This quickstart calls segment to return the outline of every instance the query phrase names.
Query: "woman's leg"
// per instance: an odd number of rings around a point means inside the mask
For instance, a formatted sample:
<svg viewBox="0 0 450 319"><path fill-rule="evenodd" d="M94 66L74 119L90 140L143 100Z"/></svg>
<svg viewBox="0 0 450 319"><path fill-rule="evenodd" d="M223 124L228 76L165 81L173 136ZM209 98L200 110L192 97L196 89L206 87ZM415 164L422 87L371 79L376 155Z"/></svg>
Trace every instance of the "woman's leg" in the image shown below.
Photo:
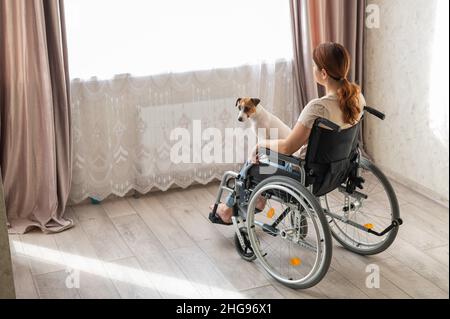
<svg viewBox="0 0 450 319"><path fill-rule="evenodd" d="M228 223L232 223L233 209L234 205L235 207L236 201L235 197L231 192L227 197L224 203L219 204L216 213L222 220L223 222ZM266 203L266 198L260 197L257 202L256 209L263 211L265 207ZM249 167L253 164L249 161L247 161L242 168L239 175L243 176L247 174ZM292 165L289 164L285 166L276 164L277 168L288 172L293 174Z"/></svg>
<svg viewBox="0 0 450 319"><path fill-rule="evenodd" d="M223 203L219 204L216 212L225 223L231 223L232 221L233 212L233 208L236 203L235 197L231 194L229 194L226 199L225 203ZM256 204L256 209L262 211L264 210L266 204L266 200L264 197L260 196Z"/></svg>
<svg viewBox="0 0 450 319"><path fill-rule="evenodd" d="M227 207L232 208L233 208L236 203L235 196L234 197L232 193L230 193L226 198L225 203Z"/></svg>
<svg viewBox="0 0 450 319"><path fill-rule="evenodd" d="M219 214L220 217L223 218L222 215L223 214L225 218L229 218L230 222L233 214L233 212L232 208L235 206L236 202L235 196L231 192L227 197L225 201L225 205L221 207L222 214ZM250 162L252 161L247 161L241 169L240 172L240 176L245 176L247 173L250 166L255 165ZM266 203L266 200L262 197L260 197L257 203L256 208L263 211ZM222 203L218 206L223 205Z"/></svg>
<svg viewBox="0 0 450 319"><path fill-rule="evenodd" d="M235 197L231 192L227 197L225 201L225 203L220 203L218 206L216 213L222 220L223 222L227 223L231 223L232 221L233 212L233 208L236 203L236 201ZM240 174L241 176L245 174L246 174L248 168L251 164L251 162L247 161L243 166L241 169ZM211 210L212 208L214 206L211 206Z"/></svg>

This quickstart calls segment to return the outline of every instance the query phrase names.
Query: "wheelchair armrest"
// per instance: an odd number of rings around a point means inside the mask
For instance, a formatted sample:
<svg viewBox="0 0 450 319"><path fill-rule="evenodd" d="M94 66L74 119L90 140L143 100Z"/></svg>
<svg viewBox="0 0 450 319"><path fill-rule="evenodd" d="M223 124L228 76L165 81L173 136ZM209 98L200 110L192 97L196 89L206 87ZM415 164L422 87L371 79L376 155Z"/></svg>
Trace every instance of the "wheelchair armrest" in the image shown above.
<svg viewBox="0 0 450 319"><path fill-rule="evenodd" d="M278 153L266 148L260 148L258 153L268 156L268 157L271 162L278 163L281 161L285 163L289 163L291 164L298 165L301 163L301 159L297 158L293 156L290 156Z"/></svg>
<svg viewBox="0 0 450 319"><path fill-rule="evenodd" d="M385 120L386 116L386 115L379 111L371 107L367 106L365 106L364 109L364 111L366 111L371 114L377 117L382 120Z"/></svg>
<svg viewBox="0 0 450 319"><path fill-rule="evenodd" d="M338 132L342 131L341 130L340 126L333 122L327 119L323 118L318 118L314 123L315 126L319 126L321 124L325 126L334 131Z"/></svg>

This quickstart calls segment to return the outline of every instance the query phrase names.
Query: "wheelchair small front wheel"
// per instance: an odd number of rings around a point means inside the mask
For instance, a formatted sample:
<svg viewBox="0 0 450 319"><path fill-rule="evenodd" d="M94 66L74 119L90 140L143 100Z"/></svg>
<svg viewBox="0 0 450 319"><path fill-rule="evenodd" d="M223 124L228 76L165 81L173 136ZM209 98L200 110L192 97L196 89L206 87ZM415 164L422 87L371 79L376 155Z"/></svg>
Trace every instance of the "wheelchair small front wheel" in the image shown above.
<svg viewBox="0 0 450 319"><path fill-rule="evenodd" d="M281 176L275 176L266 179L255 187L252 193L247 212L247 228L251 245L258 260L269 274L278 281L287 286L296 289L304 289L309 288L319 283L328 271L332 255L332 241L327 222L319 202L302 184L292 178ZM261 197L265 198L266 205L262 213L256 210L256 204Z"/></svg>
<svg viewBox="0 0 450 319"><path fill-rule="evenodd" d="M251 244L248 237L248 232L246 227L241 227L239 230L241 235L244 242L244 246L243 248L238 237L236 233L234 236L234 243L237 251L240 256L245 260L249 262L253 262L256 258L256 256L253 251Z"/></svg>

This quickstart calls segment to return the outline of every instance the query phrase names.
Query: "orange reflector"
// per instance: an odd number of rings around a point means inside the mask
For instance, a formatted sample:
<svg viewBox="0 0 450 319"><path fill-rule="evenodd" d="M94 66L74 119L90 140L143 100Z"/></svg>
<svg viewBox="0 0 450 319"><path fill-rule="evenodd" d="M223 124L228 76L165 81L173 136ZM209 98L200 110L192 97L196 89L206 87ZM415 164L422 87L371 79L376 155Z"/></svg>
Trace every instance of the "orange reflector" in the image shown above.
<svg viewBox="0 0 450 319"><path fill-rule="evenodd" d="M365 224L364 227L371 230L375 227L374 226L373 224Z"/></svg>
<svg viewBox="0 0 450 319"><path fill-rule="evenodd" d="M290 264L293 266L299 266L301 263L301 259L299 258L293 258L290 260Z"/></svg>
<svg viewBox="0 0 450 319"><path fill-rule="evenodd" d="M269 218L273 218L275 214L275 210L276 209L272 208L267 212L267 217Z"/></svg>

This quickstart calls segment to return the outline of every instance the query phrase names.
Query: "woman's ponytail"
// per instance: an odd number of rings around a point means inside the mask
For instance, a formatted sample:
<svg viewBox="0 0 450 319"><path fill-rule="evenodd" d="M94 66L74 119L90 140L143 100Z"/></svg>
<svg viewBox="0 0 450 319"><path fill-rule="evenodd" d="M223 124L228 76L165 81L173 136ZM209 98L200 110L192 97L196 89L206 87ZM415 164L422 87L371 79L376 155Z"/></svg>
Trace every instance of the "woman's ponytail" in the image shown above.
<svg viewBox="0 0 450 319"><path fill-rule="evenodd" d="M360 114L361 112L359 99L361 91L358 85L350 82L347 78L348 73L350 68L351 60L349 53L343 46L337 43L332 43L330 42L321 44L316 48L314 49L313 56L314 61L318 68L326 71L329 77L340 84L340 86L337 92L340 108L343 114L343 118L344 122L353 125L359 121Z"/></svg>
<svg viewBox="0 0 450 319"><path fill-rule="evenodd" d="M339 105L344 117L344 122L352 125L356 124L359 120L360 114L361 113L360 106L359 96L361 91L359 86L355 83L351 83L346 77L342 81L342 86L338 89L337 93L339 101Z"/></svg>

